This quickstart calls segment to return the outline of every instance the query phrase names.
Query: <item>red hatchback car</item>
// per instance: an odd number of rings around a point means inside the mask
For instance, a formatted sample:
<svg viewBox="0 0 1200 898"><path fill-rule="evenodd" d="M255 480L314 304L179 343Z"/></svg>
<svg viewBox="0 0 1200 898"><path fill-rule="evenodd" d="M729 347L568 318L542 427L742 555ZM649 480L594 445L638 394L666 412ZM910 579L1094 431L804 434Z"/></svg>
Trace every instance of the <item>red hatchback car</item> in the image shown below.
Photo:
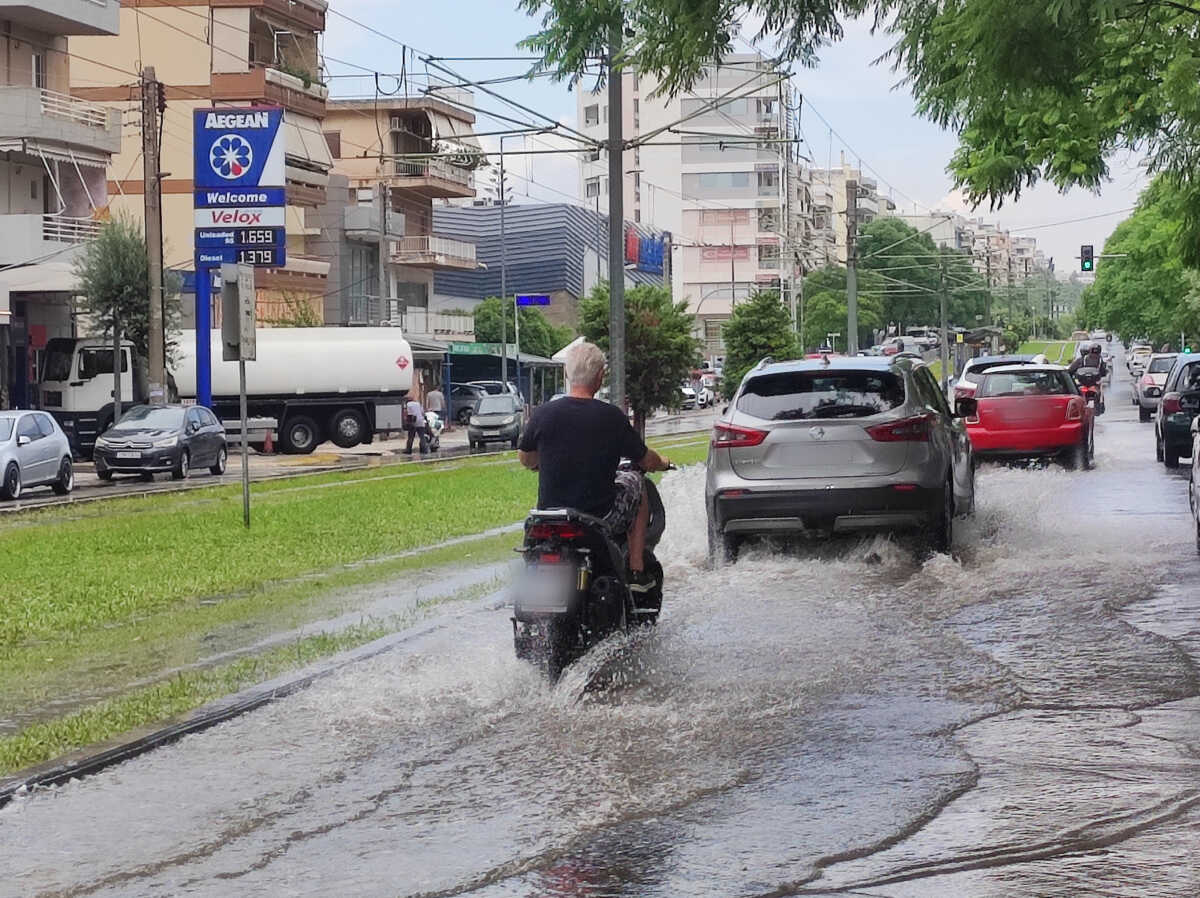
<svg viewBox="0 0 1200 898"><path fill-rule="evenodd" d="M959 412L965 416L968 434L976 457L982 459L1053 457L1062 459L1069 467L1090 468L1094 458L1094 410L1085 403L1067 369L1056 365L1021 365L992 368L983 376L972 399L958 400Z"/></svg>

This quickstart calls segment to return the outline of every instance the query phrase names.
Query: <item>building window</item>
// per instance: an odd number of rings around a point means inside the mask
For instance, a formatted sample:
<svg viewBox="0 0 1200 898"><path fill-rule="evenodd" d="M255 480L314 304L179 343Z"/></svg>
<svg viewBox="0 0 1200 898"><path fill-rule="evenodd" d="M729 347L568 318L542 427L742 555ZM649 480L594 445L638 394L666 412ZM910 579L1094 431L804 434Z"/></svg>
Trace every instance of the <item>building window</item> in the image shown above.
<svg viewBox="0 0 1200 898"><path fill-rule="evenodd" d="M43 53L32 53L32 86L39 89L46 89L45 59Z"/></svg>
<svg viewBox="0 0 1200 898"><path fill-rule="evenodd" d="M774 269L779 267L780 255L780 249L778 245L760 245L757 247L758 253L758 262L760 268Z"/></svg>
<svg viewBox="0 0 1200 898"><path fill-rule="evenodd" d="M634 215L634 219L635 223L641 223L641 215L640 208L635 208Z"/></svg>
<svg viewBox="0 0 1200 898"><path fill-rule="evenodd" d="M585 181L585 195L588 199L600 196L600 180L598 176L593 178L590 178Z"/></svg>
<svg viewBox="0 0 1200 898"><path fill-rule="evenodd" d="M600 121L599 108L599 104L592 104L584 108L584 120L585 126L593 126L598 125Z"/></svg>
<svg viewBox="0 0 1200 898"><path fill-rule="evenodd" d="M639 188L641 184L640 176L640 172L634 172L634 184L635 188Z"/></svg>
<svg viewBox="0 0 1200 898"><path fill-rule="evenodd" d="M707 226L737 224L746 225L750 220L750 209L707 209L700 212L700 223Z"/></svg>
<svg viewBox="0 0 1200 898"><path fill-rule="evenodd" d="M780 222L779 210L775 208L758 209L758 230L765 232L774 232L779 230Z"/></svg>
<svg viewBox="0 0 1200 898"><path fill-rule="evenodd" d="M758 196L770 196L777 195L779 191L779 177L778 172L774 171L757 171Z"/></svg>
<svg viewBox="0 0 1200 898"><path fill-rule="evenodd" d="M341 140L340 131L325 131L323 134L330 152L333 159L341 159Z"/></svg>
<svg viewBox="0 0 1200 898"><path fill-rule="evenodd" d="M640 165L640 146L634 148L634 161L635 165Z"/></svg>
<svg viewBox="0 0 1200 898"><path fill-rule="evenodd" d="M640 106L638 98L633 98L633 119L634 127L636 128L640 127Z"/></svg>

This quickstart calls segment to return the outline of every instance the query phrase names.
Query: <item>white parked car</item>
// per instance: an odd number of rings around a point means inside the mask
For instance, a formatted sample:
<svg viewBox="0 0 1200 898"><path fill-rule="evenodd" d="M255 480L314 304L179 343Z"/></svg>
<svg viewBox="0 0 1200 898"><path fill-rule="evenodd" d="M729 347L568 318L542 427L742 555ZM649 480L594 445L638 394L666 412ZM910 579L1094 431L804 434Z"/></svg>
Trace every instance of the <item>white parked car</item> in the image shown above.
<svg viewBox="0 0 1200 898"><path fill-rule="evenodd" d="M702 409L711 407L715 402L715 396L713 390L706 385L702 384L699 389L696 395L696 407Z"/></svg>
<svg viewBox="0 0 1200 898"><path fill-rule="evenodd" d="M695 408L697 404L697 398L696 393L690 385L683 385L680 387L681 401L681 407L686 410Z"/></svg>
<svg viewBox="0 0 1200 898"><path fill-rule="evenodd" d="M73 489L74 479L71 450L68 439L52 416L42 411L12 410L0 412L0 499L17 499L30 487L50 485L57 494L65 495Z"/></svg>

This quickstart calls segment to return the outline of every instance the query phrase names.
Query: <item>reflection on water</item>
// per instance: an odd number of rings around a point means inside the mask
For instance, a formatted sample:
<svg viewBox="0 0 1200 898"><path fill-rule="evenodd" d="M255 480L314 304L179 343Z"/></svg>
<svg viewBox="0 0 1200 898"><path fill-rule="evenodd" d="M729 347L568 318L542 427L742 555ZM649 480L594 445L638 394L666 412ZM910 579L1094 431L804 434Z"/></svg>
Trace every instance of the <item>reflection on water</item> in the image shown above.
<svg viewBox="0 0 1200 898"><path fill-rule="evenodd" d="M552 688L513 658L505 611L460 613L393 654L367 662L288 700L82 782L16 801L0 815L0 895L303 895L646 896L856 893L884 895L1071 895L1100 882L1113 894L1190 895L1197 862L1179 849L1195 842L1196 787L1195 589L1159 590L1164 571L1194 587L1200 572L1179 554L1191 541L1180 483L1146 461L1145 431L1121 416L1114 401L1098 435L1098 471L988 469L980 473L979 514L959 527L959 555L918 563L906 545L883 538L857 538L781 554L759 545L734 566L708 568L700 466L665 476L662 487L670 521L661 549L668 584L661 626L605 643Z"/></svg>

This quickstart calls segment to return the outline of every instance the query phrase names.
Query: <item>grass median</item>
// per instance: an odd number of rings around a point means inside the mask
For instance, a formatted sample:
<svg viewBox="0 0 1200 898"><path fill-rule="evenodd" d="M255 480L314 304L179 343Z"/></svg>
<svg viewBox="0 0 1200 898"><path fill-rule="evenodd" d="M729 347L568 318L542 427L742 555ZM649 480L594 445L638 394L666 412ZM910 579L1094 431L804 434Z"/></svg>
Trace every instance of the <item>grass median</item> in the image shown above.
<svg viewBox="0 0 1200 898"><path fill-rule="evenodd" d="M1077 343L1070 341L1027 341L1019 347L1018 354L1029 355L1043 354L1049 363L1068 365L1073 359Z"/></svg>
<svg viewBox="0 0 1200 898"><path fill-rule="evenodd" d="M229 661L230 652L280 631L354 611L353 588L401 577L420 577L510 557L515 535L471 536L520 521L535 499L536 481L510 454L419 465L398 465L253 484L251 529L242 528L240 488L233 486L62 506L0 518L0 556L6 560L0 605L0 715L10 735L0 740L0 772L42 759L30 746L53 746L54 754L196 707L229 684L218 671L227 669L241 687L254 682L253 657L301 658L346 647L335 640L310 642L297 654L274 645L250 657ZM680 464L704 460L706 436L683 435L651 441ZM52 704L69 710L58 720L37 711Z"/></svg>

